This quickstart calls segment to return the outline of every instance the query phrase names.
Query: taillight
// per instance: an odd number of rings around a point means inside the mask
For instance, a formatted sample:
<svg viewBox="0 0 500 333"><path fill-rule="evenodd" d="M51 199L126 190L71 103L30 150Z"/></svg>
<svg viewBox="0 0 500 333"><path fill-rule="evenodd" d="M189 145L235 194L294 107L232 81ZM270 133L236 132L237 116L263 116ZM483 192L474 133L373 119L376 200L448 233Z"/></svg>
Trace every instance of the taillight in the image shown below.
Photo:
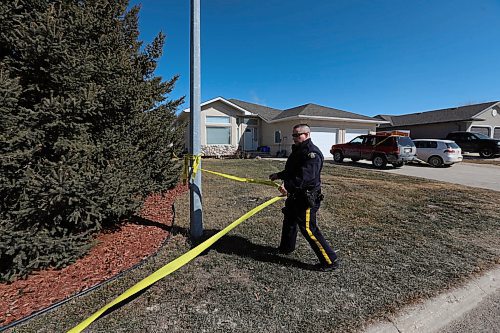
<svg viewBox="0 0 500 333"><path fill-rule="evenodd" d="M457 153L457 151L453 149L449 148L445 150L444 149L444 153L448 153L450 154Z"/></svg>

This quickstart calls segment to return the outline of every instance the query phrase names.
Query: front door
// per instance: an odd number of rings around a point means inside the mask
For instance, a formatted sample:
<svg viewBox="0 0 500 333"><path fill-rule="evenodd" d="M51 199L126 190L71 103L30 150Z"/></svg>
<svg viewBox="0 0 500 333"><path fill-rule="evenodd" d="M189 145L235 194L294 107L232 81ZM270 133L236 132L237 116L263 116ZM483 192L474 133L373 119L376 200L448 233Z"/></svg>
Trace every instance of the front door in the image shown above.
<svg viewBox="0 0 500 333"><path fill-rule="evenodd" d="M251 127L247 127L245 130L243 140L244 138L244 150L247 151L254 151L256 150L258 146L257 133L257 128Z"/></svg>

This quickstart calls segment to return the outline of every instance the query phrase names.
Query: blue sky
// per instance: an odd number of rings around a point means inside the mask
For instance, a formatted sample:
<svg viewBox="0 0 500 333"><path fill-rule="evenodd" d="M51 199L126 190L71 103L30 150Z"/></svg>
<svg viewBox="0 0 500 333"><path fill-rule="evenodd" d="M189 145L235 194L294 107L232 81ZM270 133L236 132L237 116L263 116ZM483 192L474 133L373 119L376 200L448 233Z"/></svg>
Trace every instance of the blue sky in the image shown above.
<svg viewBox="0 0 500 333"><path fill-rule="evenodd" d="M217 97L234 98L282 109L313 103L366 115L410 113L491 101L500 100L500 0L308 0L201 0L201 58L202 102ZM188 107L189 95L189 0L133 0L130 4L141 4L139 23L141 40L149 43L160 30L168 36L156 74L167 79L178 73L180 78L170 98L187 97L183 107Z"/></svg>

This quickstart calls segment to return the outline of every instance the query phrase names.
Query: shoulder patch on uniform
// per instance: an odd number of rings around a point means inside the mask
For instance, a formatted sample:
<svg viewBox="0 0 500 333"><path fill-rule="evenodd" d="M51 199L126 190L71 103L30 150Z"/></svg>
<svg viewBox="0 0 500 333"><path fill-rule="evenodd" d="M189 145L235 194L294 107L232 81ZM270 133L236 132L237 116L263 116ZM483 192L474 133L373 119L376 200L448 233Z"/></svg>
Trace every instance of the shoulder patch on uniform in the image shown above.
<svg viewBox="0 0 500 333"><path fill-rule="evenodd" d="M308 155L308 156L310 159L314 159L316 156L317 155L313 152L310 152Z"/></svg>

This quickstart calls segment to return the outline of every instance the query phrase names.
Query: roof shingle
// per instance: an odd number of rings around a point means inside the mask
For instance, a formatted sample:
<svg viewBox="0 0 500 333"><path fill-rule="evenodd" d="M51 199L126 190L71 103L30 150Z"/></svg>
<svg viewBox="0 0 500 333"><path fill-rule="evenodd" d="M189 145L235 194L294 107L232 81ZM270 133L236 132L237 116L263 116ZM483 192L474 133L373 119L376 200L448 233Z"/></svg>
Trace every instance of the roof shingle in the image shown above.
<svg viewBox="0 0 500 333"><path fill-rule="evenodd" d="M377 119L370 117L350 112L328 107L323 106L311 103L304 105L284 110L272 120L284 119L290 117L302 115L305 116L325 117L338 118L343 118L361 120L368 120L372 121Z"/></svg>
<svg viewBox="0 0 500 333"><path fill-rule="evenodd" d="M282 112L281 110L276 109L264 106L257 104L247 102L235 99L229 99L230 102L235 104L244 109L253 113L255 113L262 117L264 120L269 121L271 120Z"/></svg>
<svg viewBox="0 0 500 333"><path fill-rule="evenodd" d="M425 124L447 122L470 120L476 117L480 113L499 102L494 100L493 102L489 102L464 106L430 111L409 114L396 116L388 115L378 115L377 117L391 121L391 123L380 127L404 126Z"/></svg>

